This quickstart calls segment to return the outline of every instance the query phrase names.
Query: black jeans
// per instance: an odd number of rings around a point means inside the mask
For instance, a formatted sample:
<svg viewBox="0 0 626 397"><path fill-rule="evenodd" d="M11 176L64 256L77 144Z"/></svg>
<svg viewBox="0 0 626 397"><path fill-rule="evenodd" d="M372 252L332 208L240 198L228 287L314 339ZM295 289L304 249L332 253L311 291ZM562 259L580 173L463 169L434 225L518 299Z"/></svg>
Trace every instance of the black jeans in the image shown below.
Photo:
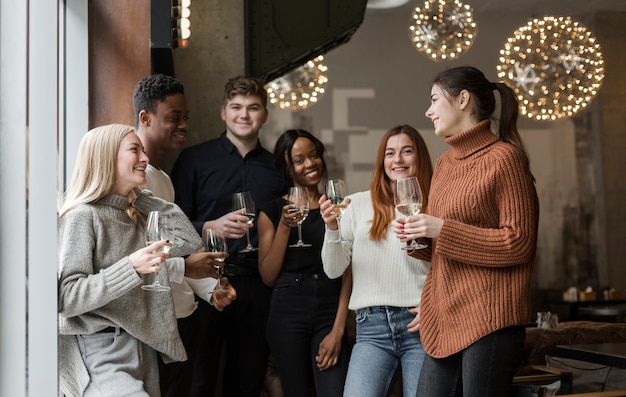
<svg viewBox="0 0 626 397"><path fill-rule="evenodd" d="M233 276L228 278L237 292L237 299L220 312L201 299L198 310L202 315L203 322L195 331L201 336L195 358L193 378L190 397L216 396L220 385L222 390L221 396L234 397L259 397L265 375L269 351L265 333L271 289L264 285L259 276ZM217 379L222 361L224 362L223 379ZM225 359L219 356L226 354Z"/></svg>
<svg viewBox="0 0 626 397"><path fill-rule="evenodd" d="M437 359L427 355L421 370L417 393L417 397L500 397L512 395L512 380L518 367L521 362L524 349L525 331L524 326L513 326L498 330L482 338L460 352L445 358Z"/></svg>
<svg viewBox="0 0 626 397"><path fill-rule="evenodd" d="M318 370L315 360L321 342L331 331L336 315L342 279L330 280L323 274L310 274L282 273L275 282L267 328L267 334L272 354L278 370L284 397L322 397L342 397L349 359L349 349L345 332L337 365L323 371Z"/></svg>

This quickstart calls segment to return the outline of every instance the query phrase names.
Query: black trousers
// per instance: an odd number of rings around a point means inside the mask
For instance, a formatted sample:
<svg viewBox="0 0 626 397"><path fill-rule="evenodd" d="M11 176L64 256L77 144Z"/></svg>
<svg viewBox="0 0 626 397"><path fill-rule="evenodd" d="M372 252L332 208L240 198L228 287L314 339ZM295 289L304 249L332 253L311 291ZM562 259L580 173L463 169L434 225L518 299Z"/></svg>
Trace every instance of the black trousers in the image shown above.
<svg viewBox="0 0 626 397"><path fill-rule="evenodd" d="M342 282L341 278L331 281L324 274L306 275L291 273L281 273L274 286L267 329L268 340L279 374L283 393L285 397L301 396L342 397L349 361L349 348L346 333L344 335L337 364L323 372L318 369L315 360L321 342L331 331L335 321Z"/></svg>
<svg viewBox="0 0 626 397"><path fill-rule="evenodd" d="M512 380L517 369L521 363L524 349L525 333L525 326L511 326L493 332L480 339L458 353L445 358L439 359L426 355L420 375L417 393L417 397L435 397L464 396L499 397L512 395Z"/></svg>
<svg viewBox="0 0 626 397"><path fill-rule="evenodd" d="M221 395L231 397L258 397L263 384L269 355L269 349L266 338L266 326L271 290L263 284L259 276L229 276L229 280L237 292L237 299L221 313L202 300L198 309L201 320L196 330L199 338L195 356L190 397L218 396L221 388ZM220 367L224 362L223 373ZM219 357L224 353L226 357Z"/></svg>
<svg viewBox="0 0 626 397"><path fill-rule="evenodd" d="M174 362L165 364L159 354L159 365L160 387L162 397L188 397L191 385L195 354L197 351L198 340L200 335L195 331L201 318L197 310L189 316L185 318L178 319L178 330L188 355L188 360L183 362Z"/></svg>

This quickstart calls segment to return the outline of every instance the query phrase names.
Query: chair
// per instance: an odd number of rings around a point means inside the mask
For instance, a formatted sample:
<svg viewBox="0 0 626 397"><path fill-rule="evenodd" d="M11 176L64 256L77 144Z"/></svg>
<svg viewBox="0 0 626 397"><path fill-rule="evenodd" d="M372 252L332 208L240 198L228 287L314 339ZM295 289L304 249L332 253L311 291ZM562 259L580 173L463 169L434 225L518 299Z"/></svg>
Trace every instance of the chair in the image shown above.
<svg viewBox="0 0 626 397"><path fill-rule="evenodd" d="M553 395L554 394L546 394L548 390L553 388L561 393L571 393L572 389L572 372L555 368L551 368L541 365L530 365L531 372L525 375L519 375L514 377L513 382L513 388L514 392L513 397L541 397ZM560 383L556 386L554 386L556 382Z"/></svg>

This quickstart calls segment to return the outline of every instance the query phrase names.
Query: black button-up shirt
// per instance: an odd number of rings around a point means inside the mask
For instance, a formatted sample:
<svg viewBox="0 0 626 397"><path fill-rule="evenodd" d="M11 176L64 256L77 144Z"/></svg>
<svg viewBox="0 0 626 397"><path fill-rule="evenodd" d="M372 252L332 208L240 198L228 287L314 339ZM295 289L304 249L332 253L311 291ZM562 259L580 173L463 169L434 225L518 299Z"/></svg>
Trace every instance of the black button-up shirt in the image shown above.
<svg viewBox="0 0 626 397"><path fill-rule="evenodd" d="M201 234L204 222L216 219L233 210L232 193L249 191L257 209L269 201L286 193L287 185L279 172L275 169L273 155L259 144L243 158L224 132L220 137L185 149L180 154L172 170L171 177L175 190L175 201L190 219L197 231ZM228 240L229 256L228 263L257 267L257 252L243 254L238 251L247 245L245 237L237 240ZM258 239L255 219L254 227L249 231L252 244L257 247Z"/></svg>

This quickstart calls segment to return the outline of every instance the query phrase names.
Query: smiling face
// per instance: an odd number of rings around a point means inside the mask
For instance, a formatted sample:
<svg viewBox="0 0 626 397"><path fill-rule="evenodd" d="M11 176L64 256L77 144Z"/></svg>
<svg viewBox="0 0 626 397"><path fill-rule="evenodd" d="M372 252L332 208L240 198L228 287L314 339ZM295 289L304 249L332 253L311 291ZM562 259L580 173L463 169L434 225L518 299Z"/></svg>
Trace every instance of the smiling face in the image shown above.
<svg viewBox="0 0 626 397"><path fill-rule="evenodd" d="M385 173L390 180L394 182L398 179L417 175L417 168L418 160L416 147L410 137L404 133L399 133L388 138L385 150L384 165L384 169Z"/></svg>
<svg viewBox="0 0 626 397"><path fill-rule="evenodd" d="M122 140L117 154L116 163L115 181L113 189L114 194L125 196L134 188L146 183L146 174L145 170L148 163L148 156L144 153L143 146L138 136L134 133L130 133Z"/></svg>
<svg viewBox="0 0 626 397"><path fill-rule="evenodd" d="M314 142L304 137L298 137L294 143L291 150L291 156L293 164L292 177L295 186L310 187L315 187L320 183L324 169L324 163L322 158L318 152Z"/></svg>
<svg viewBox="0 0 626 397"><path fill-rule="evenodd" d="M464 115L461 95L457 98L450 100L439 86L435 84L431 90L431 104L425 114L433 123L436 135L443 137L451 136L457 134L465 129L465 115Z"/></svg>
<svg viewBox="0 0 626 397"><path fill-rule="evenodd" d="M184 94L178 93L166 97L163 101L158 103L154 113L143 110L139 114L140 121L145 127L146 134L144 136L151 141L152 145L159 147L165 151L170 150L178 150L182 148L185 142L188 126L187 122L189 113L187 101Z"/></svg>
<svg viewBox="0 0 626 397"><path fill-rule="evenodd" d="M227 102L221 109L221 116L226 125L226 134L229 139L234 139L241 142L247 142L256 140L260 129L267 119L268 113L260 97L253 95L244 95L238 94L231 98Z"/></svg>

